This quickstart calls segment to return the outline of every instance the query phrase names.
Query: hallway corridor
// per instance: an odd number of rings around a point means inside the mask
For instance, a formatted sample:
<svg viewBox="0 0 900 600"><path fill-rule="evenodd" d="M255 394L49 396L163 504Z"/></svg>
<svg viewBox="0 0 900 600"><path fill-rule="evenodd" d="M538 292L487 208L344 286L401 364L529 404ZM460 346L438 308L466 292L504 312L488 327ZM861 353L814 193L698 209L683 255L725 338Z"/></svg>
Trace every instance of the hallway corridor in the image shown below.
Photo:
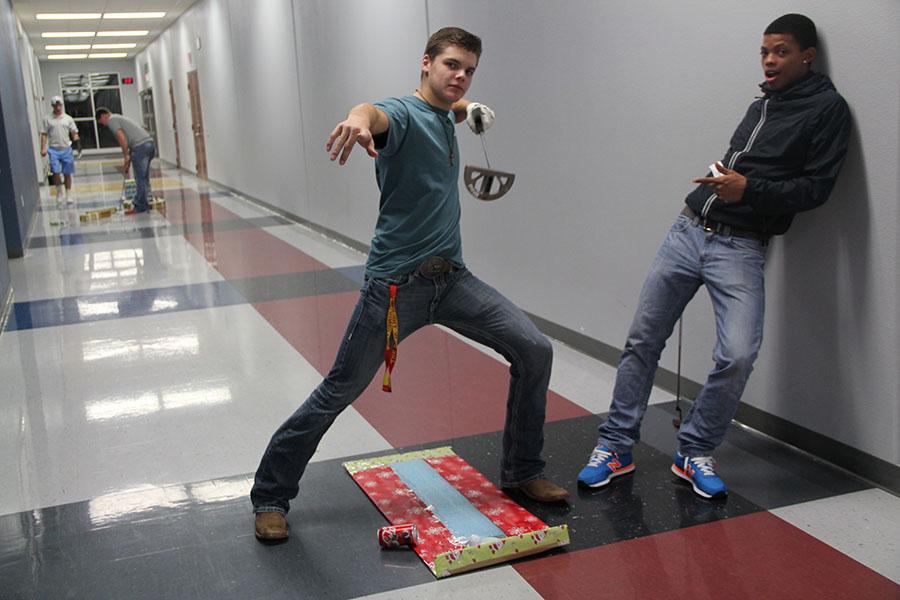
<svg viewBox="0 0 900 600"><path fill-rule="evenodd" d="M342 461L389 451L447 445L497 484L508 373L501 357L442 328L428 327L401 344L392 395L381 392L380 378L338 419L314 457L289 516L293 529L289 542L269 548L254 540L248 494L255 468L271 433L303 400L329 368L362 281L364 255L219 186L168 166L154 168L152 186L166 205L147 214L79 222L79 213L117 204L122 182L116 160L80 160L76 179L77 205L57 207L44 187L40 210L24 258L10 261L14 303L0 341L0 575L0 598L158 599L337 598L794 598L900 599L900 499L840 469L735 424L717 456L732 493L724 503L702 500L668 471L675 442L673 395L654 389L636 456L637 472L596 490L577 489L574 479L595 442L598 416L608 409L615 369L557 342L545 434L548 475L573 493L567 505L549 506L515 498L549 525L569 524L572 545L544 555L437 581L412 552L378 550L375 531L386 522L341 466Z"/></svg>

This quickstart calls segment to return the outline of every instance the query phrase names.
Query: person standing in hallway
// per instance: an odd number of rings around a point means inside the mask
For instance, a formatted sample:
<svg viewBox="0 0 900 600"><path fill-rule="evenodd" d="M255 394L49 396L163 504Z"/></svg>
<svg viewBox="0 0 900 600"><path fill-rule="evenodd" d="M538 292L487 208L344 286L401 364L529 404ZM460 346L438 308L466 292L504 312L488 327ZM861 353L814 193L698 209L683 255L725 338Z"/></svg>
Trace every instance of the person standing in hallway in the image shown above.
<svg viewBox="0 0 900 600"><path fill-rule="evenodd" d="M708 498L725 496L728 489L716 472L712 454L726 436L762 341L764 306L764 262L769 237L786 233L796 213L817 208L828 199L847 153L851 117L846 103L827 76L811 70L818 49L815 23L803 15L787 14L773 21L764 32L760 53L765 81L760 85L763 96L753 102L732 136L728 150L709 175L693 180L700 185L686 197L686 204L660 248L644 284L619 364L609 417L599 426L599 442L578 477L579 483L593 488L607 485L612 478L635 471L631 448L638 442L641 422L646 410L659 357L682 312L702 284L711 296L716 322L717 341L713 352L714 366L678 431L678 443L671 469L677 476L688 481L698 495Z"/></svg>
<svg viewBox="0 0 900 600"><path fill-rule="evenodd" d="M134 175L136 187L136 193L132 208L126 214L133 214L144 213L150 210L150 163L156 152L155 144L151 135L142 127L131 119L118 114L114 114L107 108L101 107L96 110L96 119L99 124L106 126L113 132L122 150L124 159L123 174L127 178L130 166L134 166Z"/></svg>
<svg viewBox="0 0 900 600"><path fill-rule="evenodd" d="M520 309L465 268L461 253L459 188L459 153L453 125L464 120L476 131L476 117L489 126L494 113L486 106L464 100L483 50L480 38L459 28L444 28L431 35L421 61L420 84L414 94L356 106L334 129L325 145L331 159L344 165L357 143L373 158L380 192L380 210L366 266L366 279L330 373L304 403L273 435L260 462L251 493L257 539L268 543L288 538L287 514L290 500L297 496L300 479L321 438L339 414L363 392L385 360L384 390L391 391L390 375L399 342L427 324L442 324L499 352L512 364L501 463L501 484L542 502L561 501L569 493L544 477L543 430L553 347Z"/></svg>
<svg viewBox="0 0 900 600"><path fill-rule="evenodd" d="M77 157L80 158L82 152L81 143L76 124L73 118L64 112L63 101L60 96L54 96L50 99L53 113L45 118L41 132L41 157L49 156L49 162L56 189L56 200L59 204L64 201L71 204L75 202L75 195L72 191L73 175L75 171L75 156L72 150L72 144L76 143L78 152ZM63 176L65 188L65 198L62 194Z"/></svg>

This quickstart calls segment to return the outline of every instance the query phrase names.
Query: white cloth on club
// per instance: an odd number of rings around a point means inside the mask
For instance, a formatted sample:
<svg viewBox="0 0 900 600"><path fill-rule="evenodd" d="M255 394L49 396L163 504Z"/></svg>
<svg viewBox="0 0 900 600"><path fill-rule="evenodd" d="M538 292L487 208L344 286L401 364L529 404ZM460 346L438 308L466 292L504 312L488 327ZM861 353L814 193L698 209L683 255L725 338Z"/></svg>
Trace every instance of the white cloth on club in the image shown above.
<svg viewBox="0 0 900 600"><path fill-rule="evenodd" d="M471 102L467 107L467 117L466 122L474 133L480 134L489 129L493 124L495 117L494 111L486 105L476 102Z"/></svg>

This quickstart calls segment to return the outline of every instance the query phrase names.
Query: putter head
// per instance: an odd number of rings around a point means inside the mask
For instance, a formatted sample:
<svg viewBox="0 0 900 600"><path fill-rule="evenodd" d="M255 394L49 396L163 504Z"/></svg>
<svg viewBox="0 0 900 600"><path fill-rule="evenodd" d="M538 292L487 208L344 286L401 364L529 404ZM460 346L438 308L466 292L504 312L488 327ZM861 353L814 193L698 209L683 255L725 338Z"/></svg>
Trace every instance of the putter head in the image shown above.
<svg viewBox="0 0 900 600"><path fill-rule="evenodd" d="M475 198L486 201L492 201L498 199L507 193L515 180L515 174L467 165L464 170L464 181L467 189Z"/></svg>

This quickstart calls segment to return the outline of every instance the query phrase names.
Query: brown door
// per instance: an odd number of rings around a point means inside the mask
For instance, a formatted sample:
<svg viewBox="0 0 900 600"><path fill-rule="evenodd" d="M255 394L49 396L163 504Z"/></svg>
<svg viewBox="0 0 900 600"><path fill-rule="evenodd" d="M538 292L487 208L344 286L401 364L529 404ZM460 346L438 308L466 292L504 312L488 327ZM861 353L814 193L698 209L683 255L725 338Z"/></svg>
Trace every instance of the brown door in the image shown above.
<svg viewBox="0 0 900 600"><path fill-rule="evenodd" d="M200 101L200 95L197 70L188 73L188 88L190 101L192 124L191 126L194 138L196 161L197 161L196 172L198 178L207 179L207 169L205 147L205 142Z"/></svg>
<svg viewBox="0 0 900 600"><path fill-rule="evenodd" d="M150 87L140 93L142 116L142 123L145 129L150 133L154 140L155 146L159 147L154 107L153 92Z"/></svg>
<svg viewBox="0 0 900 600"><path fill-rule="evenodd" d="M173 80L169 78L168 85L171 104L172 118L172 125L174 134L176 166L181 168L179 140L178 134L176 112L176 104L174 94Z"/></svg>

